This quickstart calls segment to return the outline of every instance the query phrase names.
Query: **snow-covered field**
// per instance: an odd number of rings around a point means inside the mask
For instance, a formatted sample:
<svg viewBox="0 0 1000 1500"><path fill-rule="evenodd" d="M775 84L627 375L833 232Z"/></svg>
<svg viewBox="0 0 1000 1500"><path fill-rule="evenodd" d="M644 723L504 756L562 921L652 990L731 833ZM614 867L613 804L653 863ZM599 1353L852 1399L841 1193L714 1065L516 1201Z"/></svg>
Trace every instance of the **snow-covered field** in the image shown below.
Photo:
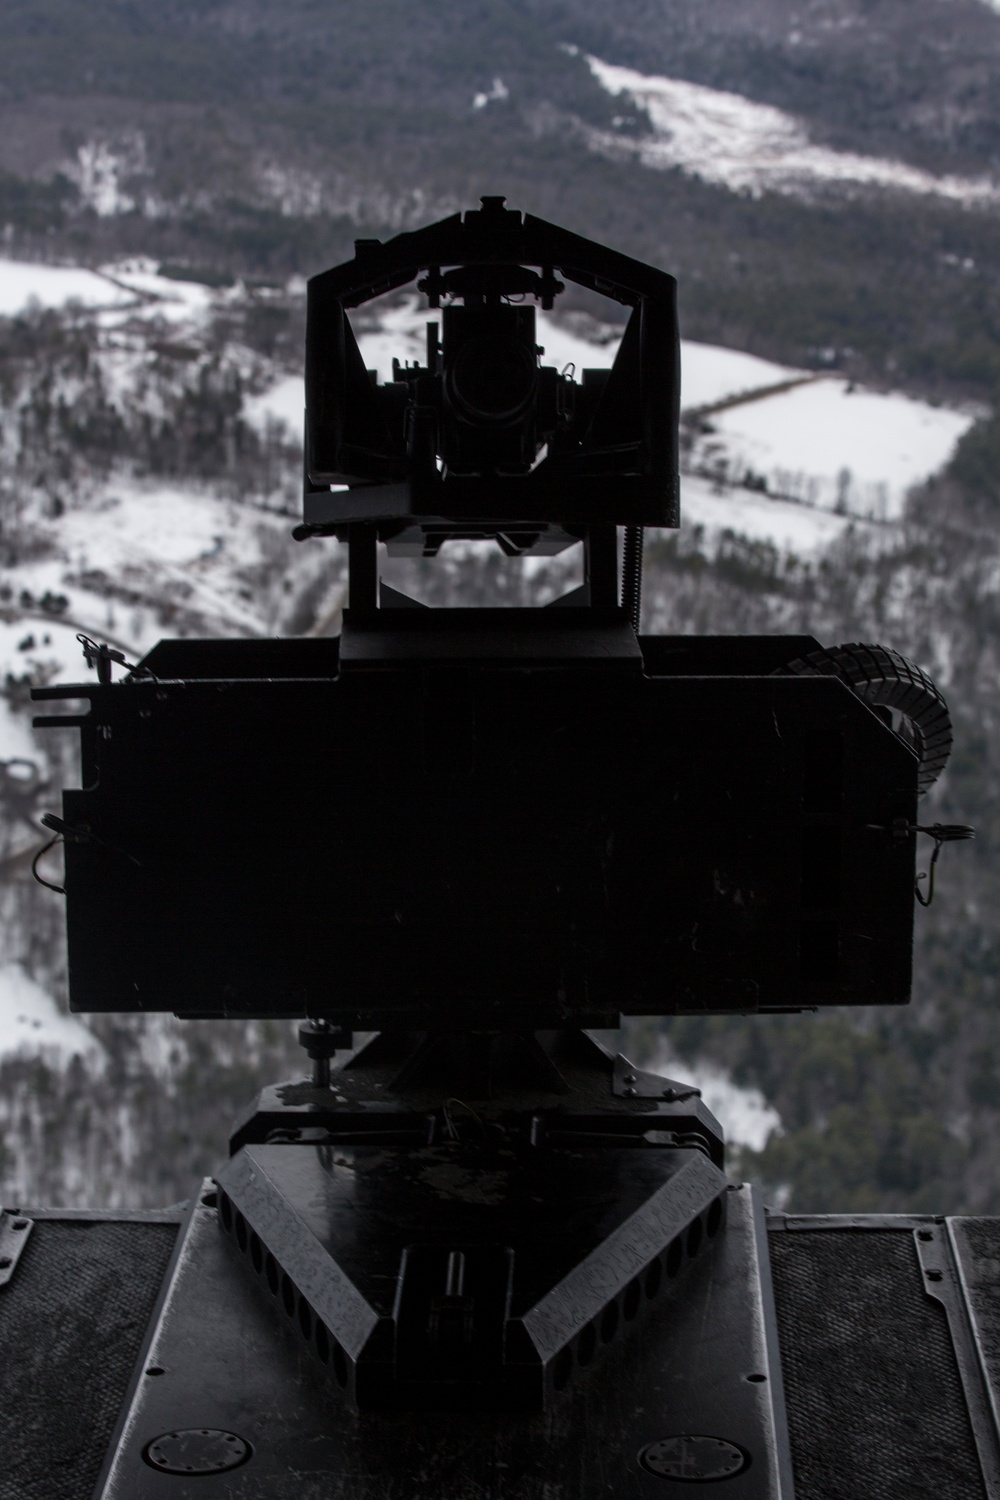
<svg viewBox="0 0 1000 1500"><path fill-rule="evenodd" d="M771 494L795 497L811 505L881 521L900 517L908 490L944 465L973 419L971 413L938 407L897 393L890 394L862 389L843 379L822 376L776 395L745 401L708 417L711 431L698 439L691 460L703 473L719 467L734 482L748 473L765 478Z"/></svg>
<svg viewBox="0 0 1000 1500"><path fill-rule="evenodd" d="M681 489L687 518L740 530L742 517L754 538L769 534L777 546L813 551L842 530L842 522L811 514L816 509L864 520L886 521L900 516L908 489L943 467L974 417L970 412L933 406L905 395L864 390L845 379L779 365L746 353L684 340L682 344L682 406L688 411L708 409L705 418L711 430L697 437ZM377 331L359 331L359 342L366 367L378 370L381 380L391 379L392 359L423 360L425 316L414 299L389 306ZM546 362L564 368L608 367L614 359L619 335L612 327L600 330L601 342L589 340L553 318L539 312L538 333ZM253 420L279 420L294 428L300 423L305 394L301 380L287 376L247 408ZM765 481L772 500L755 501L741 484L748 473ZM788 499L807 513L791 516ZM717 413L710 408L726 402L736 403Z"/></svg>
<svg viewBox="0 0 1000 1500"><path fill-rule="evenodd" d="M186 488L133 484L111 486L99 505L65 515L56 536L57 550L36 561L26 561L17 568L17 587L38 600L51 593L68 601L58 615L30 606L17 608L15 620L0 619L0 677L30 675L34 681L82 681L89 676L76 635L81 631L111 643L135 660L169 632L152 600L154 593L162 605L173 598L183 613L202 617L207 633L236 636L269 633L266 599L247 598L242 574L259 560L263 531L282 543L289 529L288 517L257 512L249 523L246 509L212 494ZM0 759L38 755L25 719L0 702ZM103 578L132 588L137 598L132 604L102 597Z"/></svg>
<svg viewBox="0 0 1000 1500"><path fill-rule="evenodd" d="M89 308L121 307L134 301L127 291L106 276L87 269L5 261L0 264L0 316L13 316L33 302L45 307L60 306L73 301Z"/></svg>
<svg viewBox="0 0 1000 1500"><path fill-rule="evenodd" d="M971 413L932 406L904 395L857 389L845 379L782 366L743 352L684 341L682 348L682 403L687 412L698 408L711 430L698 434L687 465L692 475L707 478L732 497L733 515L745 515L756 536L769 511L749 502L739 488L747 473L766 483L769 494L879 522L899 516L907 489L944 465L972 418ZM0 311L10 314L34 302L55 307L74 299L105 310L108 322L138 313L196 327L215 301L239 297L238 287L222 292L160 276L151 262L138 260L107 267L103 273L0 261ZM372 326L372 304L366 309L358 334L365 364L389 380L394 356L404 361L423 359L425 317L415 297L384 303L377 328ZM539 337L547 361L560 369L608 366L613 361L620 330L593 324L587 338L564 322L540 312ZM247 401L245 417L257 426L276 421L295 434L302 428L303 390L301 378L281 373L271 389ZM775 537L796 535L799 545L821 546L831 533L826 519L789 526L785 511L774 510ZM704 487L688 480L690 513L705 521ZM152 497L145 503L153 520L161 506ZM188 506L183 523L202 529ZM710 410L721 403L734 403L722 411Z"/></svg>
<svg viewBox="0 0 1000 1500"><path fill-rule="evenodd" d="M590 57L586 59L593 75L607 91L647 116L652 132L644 137L593 132L592 145L597 149L634 153L643 164L654 169L676 168L734 192L806 194L815 189L865 187L936 196L967 205L1000 203L1000 185L992 179L931 174L901 162L834 150L811 142L804 123L775 107L681 79L646 75Z"/></svg>
<svg viewBox="0 0 1000 1500"><path fill-rule="evenodd" d="M701 526L710 538L729 531L754 541L774 546L781 555L792 554L800 558L809 558L839 538L849 526L860 524L849 516L795 502L777 499L740 487L722 487L709 479L695 475L682 476L681 494L682 527Z"/></svg>
<svg viewBox="0 0 1000 1500"><path fill-rule="evenodd" d="M118 313L143 307L154 308L165 317L186 318L205 310L212 295L206 287L158 275L154 262L142 258L109 265L98 271L75 267L55 266L6 260L0 261L0 316L13 316L34 304L41 307L60 307L75 303L85 308Z"/></svg>

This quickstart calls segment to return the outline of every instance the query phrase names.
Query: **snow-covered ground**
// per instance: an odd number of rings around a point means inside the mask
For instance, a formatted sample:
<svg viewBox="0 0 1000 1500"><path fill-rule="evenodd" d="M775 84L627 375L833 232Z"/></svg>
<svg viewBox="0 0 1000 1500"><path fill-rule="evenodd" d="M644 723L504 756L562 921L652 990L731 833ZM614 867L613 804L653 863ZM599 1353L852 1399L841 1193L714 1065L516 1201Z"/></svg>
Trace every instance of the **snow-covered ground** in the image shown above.
<svg viewBox="0 0 1000 1500"><path fill-rule="evenodd" d="M683 496L685 518L707 527L733 529L797 552L817 550L843 529L842 515L879 522L899 516L908 489L942 467L973 418L969 412L937 407L901 394L858 389L841 377L794 369L739 351L684 341L682 347L682 405L701 414L685 465ZM238 525L210 497L139 491L110 496L104 521L65 524L67 549L78 544L91 565L124 568L142 565L136 549L158 551L167 569L182 570L209 610L231 629L253 629L250 614L200 576L198 565L208 549L231 556L240 545ZM136 259L109 266L100 271L0 261L0 311L9 315L30 305L61 306L73 300L99 310L111 329L123 318L167 319L180 331L194 332L215 303L241 296L239 287L221 290L162 276L152 261ZM404 362L424 359L426 314L416 296L367 305L358 319L359 342L366 365L389 380L394 356ZM612 324L579 326L539 312L538 333L546 361L561 369L608 366L614 358L621 330ZM244 417L259 428L273 422L295 435L301 430L304 395L301 377L280 373L271 389L246 401ZM131 378L130 354L108 359L109 380ZM57 564L40 566L37 587L60 589ZM745 488L747 476L767 493Z"/></svg>
<svg viewBox="0 0 1000 1500"><path fill-rule="evenodd" d="M49 266L41 264L4 261L0 263L0 316L12 316L22 311L33 302L44 307L62 306L72 301L89 308L122 307L136 300L127 290L105 275L82 268Z"/></svg>
<svg viewBox="0 0 1000 1500"><path fill-rule="evenodd" d="M859 388L842 378L819 377L776 395L746 401L709 416L710 431L698 439L691 460L703 472L717 469L736 482L748 472L766 479L770 493L794 497L819 507L884 521L901 515L908 490L944 465L973 419L971 413L931 405L898 393L882 393Z"/></svg>
<svg viewBox="0 0 1000 1500"><path fill-rule="evenodd" d="M189 321L203 315L213 301L240 294L239 287L221 290L159 274L155 261L139 257L109 264L97 270L66 266L51 266L40 263L0 260L0 316L13 316L32 307L61 307L75 303L87 309L107 312L109 323L120 322L122 314L145 310L169 321Z"/></svg>
<svg viewBox="0 0 1000 1500"><path fill-rule="evenodd" d="M803 122L774 107L681 79L647 75L591 57L586 58L592 74L607 91L646 115L653 131L646 137L594 132L591 143L598 149L634 153L643 164L654 169L679 168L686 173L735 192L803 194L821 188L867 187L936 196L969 205L1000 203L1000 184L989 178L970 178L953 175L937 176L898 161L839 151L812 143Z"/></svg>
<svg viewBox="0 0 1000 1500"><path fill-rule="evenodd" d="M682 407L687 411L713 405L739 394L765 390L786 382L804 378L808 373L796 368L784 366L741 351L683 340L681 357Z"/></svg>
<svg viewBox="0 0 1000 1500"><path fill-rule="evenodd" d="M151 648L168 630L156 605L173 601L184 614L201 617L209 634L252 635L267 633L269 623L261 599L248 598L241 572L259 561L263 530L283 541L291 524L285 515L254 512L203 490L132 482L128 485L112 485L97 505L65 514L56 533L56 550L38 560L24 562L17 568L17 588L39 601L48 593L66 600L58 614L30 605L19 605L16 620L0 621L0 677L31 675L34 681L82 681L88 677L77 636L80 631L105 640L134 657ZM0 758L37 753L22 717L8 712L0 717ZM136 596L133 604L103 593L104 580Z"/></svg>
<svg viewBox="0 0 1000 1500"><path fill-rule="evenodd" d="M274 385L260 395L245 401L244 412L247 420L261 429L270 421L285 427L291 432L301 432L303 425L305 401L304 381L302 376L282 376Z"/></svg>
<svg viewBox="0 0 1000 1500"><path fill-rule="evenodd" d="M710 539L728 531L774 547L781 555L792 554L799 558L809 558L839 538L850 525L865 525L846 515L799 503L772 498L742 487L720 486L701 476L684 474L681 483L682 528L703 527Z"/></svg>
<svg viewBox="0 0 1000 1500"><path fill-rule="evenodd" d="M18 1054L40 1055L57 1064L68 1062L75 1054L82 1057L93 1067L99 1067L104 1051L94 1034L77 1018L62 1013L49 995L16 964L0 966L0 1056Z"/></svg>

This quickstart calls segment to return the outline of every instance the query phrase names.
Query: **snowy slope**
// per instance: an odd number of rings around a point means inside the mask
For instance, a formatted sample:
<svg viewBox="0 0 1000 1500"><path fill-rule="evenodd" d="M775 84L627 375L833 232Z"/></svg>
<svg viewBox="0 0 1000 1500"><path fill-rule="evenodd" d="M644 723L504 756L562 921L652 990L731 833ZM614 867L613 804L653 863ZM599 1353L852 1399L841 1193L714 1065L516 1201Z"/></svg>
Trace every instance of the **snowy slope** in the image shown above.
<svg viewBox="0 0 1000 1500"><path fill-rule="evenodd" d="M812 551L842 528L814 511L836 511L866 520L885 521L900 515L908 488L942 467L973 418L970 412L936 407L900 394L858 390L845 380L779 365L742 352L685 341L682 347L682 404L699 419L688 426L692 441L685 457L685 512L703 525L713 518L783 547ZM0 261L0 306L12 312L33 302L54 306L91 297L109 331L139 318L168 321L176 333L196 333L213 308L240 299L240 287L220 291L163 277L149 261L131 261L107 268L101 273ZM155 543L167 533L190 536L200 551L173 563L174 568L197 564L188 581L210 615L227 629L253 630L252 613L236 603L225 581L217 588L203 576L202 554L211 547L235 565L241 544L232 515L216 514L218 502L163 493L130 499L122 490L109 497L106 517L95 529L89 519L79 539L86 557L106 555L120 567L137 566L126 539L132 532ZM423 359L426 316L415 296L369 304L358 319L359 342L366 365L389 380L394 356L404 361ZM621 331L614 326L588 325L588 338L567 323L540 312L538 328L545 360L560 369L610 365ZM273 423L294 439L300 433L304 400L301 376L279 372L271 387L245 401L244 418L259 429ZM50 563L36 570L32 590L59 587L58 568ZM127 353L109 364L110 378L127 383L134 375ZM744 486L747 480L774 499L754 499ZM141 623L131 634L136 641L148 638ZM67 543L73 542L74 522L67 521ZM808 514L792 514L784 499Z"/></svg>
<svg viewBox="0 0 1000 1500"><path fill-rule="evenodd" d="M103 1048L94 1034L79 1020L60 1011L52 997L16 964L0 965L0 1056L20 1054L43 1057L59 1066L74 1056L82 1056L93 1069L99 1070L103 1057Z"/></svg>
<svg viewBox="0 0 1000 1500"><path fill-rule="evenodd" d="M849 526L861 524L849 516L801 503L769 497L741 486L721 485L700 475L682 475L681 488L682 528L702 527L710 540L727 531L776 548L779 553L808 559L838 539Z"/></svg>
<svg viewBox="0 0 1000 1500"><path fill-rule="evenodd" d="M889 519L900 513L907 489L941 467L972 420L971 413L935 407L902 395L861 390L840 378L815 376L737 351L685 342L682 348L682 400L685 410L702 413L685 465L691 473L728 488L749 477L775 495L864 518ZM33 303L58 307L74 299L99 309L108 330L141 318L168 321L178 330L196 331L213 307L240 298L240 288L218 291L161 276L149 261L131 261L109 267L102 273L0 261L0 307L9 314ZM404 361L423 358L425 317L415 296L367 306L359 323L359 339L366 364L388 380L394 355ZM594 324L587 339L564 322L539 314L539 337L547 360L560 369L605 366L612 362L621 331ZM302 427L303 387L299 376L281 373L269 389L246 400L244 417L258 428L274 422L296 437ZM127 354L121 354L119 379L127 383L133 375ZM152 519L165 502L152 499L146 504ZM829 533L820 525L817 544Z"/></svg>
<svg viewBox="0 0 1000 1500"><path fill-rule="evenodd" d="M134 297L108 277L86 269L4 261L0 267L0 316L12 316L33 302L45 307L60 306L73 301L87 307L121 307L134 302Z"/></svg>
<svg viewBox="0 0 1000 1500"><path fill-rule="evenodd" d="M739 394L759 391L793 380L802 378L805 372L791 367L782 366L747 353L712 345L700 344L684 340L682 344L681 371L682 389L681 393L682 407L686 410L710 406Z"/></svg>
<svg viewBox="0 0 1000 1500"><path fill-rule="evenodd" d="M154 262L143 259L133 259L107 265L99 271L67 266L53 266L32 262L0 261L0 316L13 316L34 304L41 307L61 307L69 304L117 313L138 308L155 309L163 316L186 319L205 310L213 295L208 288L195 283L184 282L158 274Z"/></svg>
<svg viewBox="0 0 1000 1500"><path fill-rule="evenodd" d="M935 196L964 205L1000 203L1000 185L992 179L934 175L897 161L844 152L813 144L802 122L774 107L681 79L646 75L590 57L586 58L593 75L607 91L647 115L652 134L643 137L593 132L590 145L599 150L633 154L647 167L663 170L674 168L735 192L808 194L810 190L872 188Z"/></svg>

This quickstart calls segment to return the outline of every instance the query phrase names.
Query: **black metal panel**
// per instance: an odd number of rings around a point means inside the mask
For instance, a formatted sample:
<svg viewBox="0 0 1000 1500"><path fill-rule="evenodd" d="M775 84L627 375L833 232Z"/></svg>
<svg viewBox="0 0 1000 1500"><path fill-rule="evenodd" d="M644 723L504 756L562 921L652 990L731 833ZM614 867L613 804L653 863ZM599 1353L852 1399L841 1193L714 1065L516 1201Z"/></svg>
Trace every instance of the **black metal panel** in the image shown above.
<svg viewBox="0 0 1000 1500"><path fill-rule="evenodd" d="M522 1027L615 1023L620 1013L751 1011L827 1004L900 1003L909 998L914 838L892 836L893 819L914 820L916 760L847 686L828 678L645 676L625 660L597 669L533 670L493 663L352 667L331 678L151 679L59 691L87 694L93 711L82 723L84 790L65 793L71 1004L75 1010L171 1010L190 1015L328 1015L356 1027ZM299 661L301 642L287 642L289 659Z"/></svg>
<svg viewBox="0 0 1000 1500"><path fill-rule="evenodd" d="M650 676L764 676L783 668L792 660L820 649L820 643L811 636L644 635L639 637L645 672Z"/></svg>

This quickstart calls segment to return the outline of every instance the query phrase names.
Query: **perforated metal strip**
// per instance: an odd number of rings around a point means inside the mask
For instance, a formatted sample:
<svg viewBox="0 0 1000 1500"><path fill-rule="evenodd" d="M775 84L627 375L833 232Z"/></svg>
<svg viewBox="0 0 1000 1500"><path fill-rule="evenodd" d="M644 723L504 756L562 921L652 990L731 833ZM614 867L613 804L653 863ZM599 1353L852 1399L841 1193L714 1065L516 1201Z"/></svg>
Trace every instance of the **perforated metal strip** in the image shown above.
<svg viewBox="0 0 1000 1500"><path fill-rule="evenodd" d="M948 1222L936 1222L914 1229L913 1235L926 1293L944 1306L981 1468L984 1486L989 1500L1000 1500L1000 1442L990 1384L975 1334L967 1287L963 1286L961 1263Z"/></svg>

